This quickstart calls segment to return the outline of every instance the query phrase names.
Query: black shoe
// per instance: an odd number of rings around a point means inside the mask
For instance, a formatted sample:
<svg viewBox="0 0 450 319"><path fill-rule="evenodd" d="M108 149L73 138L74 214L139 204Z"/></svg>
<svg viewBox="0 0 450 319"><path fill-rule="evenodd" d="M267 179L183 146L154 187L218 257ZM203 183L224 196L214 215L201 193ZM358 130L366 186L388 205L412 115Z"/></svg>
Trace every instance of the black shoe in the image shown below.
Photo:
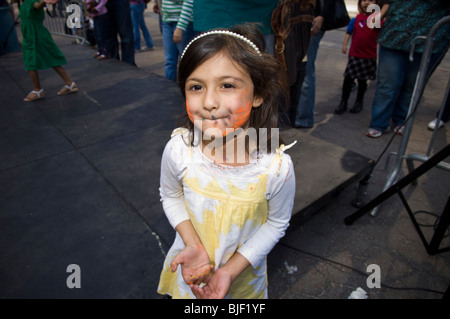
<svg viewBox="0 0 450 319"><path fill-rule="evenodd" d="M349 112L354 113L359 113L363 108L363 102L361 101L356 101L354 105L350 110Z"/></svg>
<svg viewBox="0 0 450 319"><path fill-rule="evenodd" d="M347 101L342 100L338 106L335 110L334 113L337 114L341 114L347 110Z"/></svg>

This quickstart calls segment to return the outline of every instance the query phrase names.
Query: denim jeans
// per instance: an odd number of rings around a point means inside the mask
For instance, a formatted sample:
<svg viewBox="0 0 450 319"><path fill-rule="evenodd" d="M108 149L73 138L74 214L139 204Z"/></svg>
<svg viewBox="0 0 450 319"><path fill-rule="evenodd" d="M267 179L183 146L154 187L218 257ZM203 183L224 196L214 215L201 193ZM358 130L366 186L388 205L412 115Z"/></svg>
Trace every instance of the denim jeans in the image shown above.
<svg viewBox="0 0 450 319"><path fill-rule="evenodd" d="M298 103L295 122L295 126L302 127L312 127L314 124L314 113L315 99L316 85L315 62L320 42L325 33L322 29L319 33L311 37L310 43L307 52L306 73L302 84L300 97Z"/></svg>
<svg viewBox="0 0 450 319"><path fill-rule="evenodd" d="M407 115L422 57L422 53L414 53L413 58L413 62L409 61L409 52L400 50L390 49L380 45L379 48L379 61L377 75L377 82L374 99L372 105L372 118L369 127L381 131L388 129L391 118L394 127L399 125L403 125ZM430 60L428 78L436 67L440 54L432 54Z"/></svg>
<svg viewBox="0 0 450 319"><path fill-rule="evenodd" d="M108 11L108 15L110 19L110 25L113 35L111 40L113 44L111 55L114 58L119 59L119 45L117 39L117 34L118 32L120 37L121 57L122 61L130 64L135 65L134 53L133 34L129 0L109 0L106 5Z"/></svg>
<svg viewBox="0 0 450 319"><path fill-rule="evenodd" d="M165 62L165 77L171 80L176 81L177 73L177 69L178 59L182 52L184 48L195 35L192 23L190 23L187 29L183 31L181 43L173 43L173 34L177 25L177 22L168 22L162 21L162 37L164 50Z"/></svg>
<svg viewBox="0 0 450 319"><path fill-rule="evenodd" d="M107 13L102 15L96 16L93 18L94 22L94 35L97 42L98 52L105 55L110 53L112 49L112 41L111 41L113 34L111 33L111 29L109 23L109 19Z"/></svg>
<svg viewBox="0 0 450 319"><path fill-rule="evenodd" d="M154 45L150 34L146 26L144 18L145 4L146 3L142 2L138 4L130 4L131 16L133 27L134 42L134 46L136 50L141 50L140 41L140 30L141 30L145 40L147 48L152 48Z"/></svg>

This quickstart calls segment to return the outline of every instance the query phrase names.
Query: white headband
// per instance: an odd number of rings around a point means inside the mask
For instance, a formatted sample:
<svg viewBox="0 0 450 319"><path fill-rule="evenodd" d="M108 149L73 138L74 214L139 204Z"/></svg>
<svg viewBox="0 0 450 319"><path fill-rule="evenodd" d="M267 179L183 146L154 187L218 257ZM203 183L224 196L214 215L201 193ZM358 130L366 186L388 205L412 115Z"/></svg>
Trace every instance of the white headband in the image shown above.
<svg viewBox="0 0 450 319"><path fill-rule="evenodd" d="M181 55L180 60L181 61L187 50L193 42L203 37L214 34L223 34L231 36L239 39L245 42L249 45L261 56L261 53L257 46L250 40L242 35L237 33L225 30L213 30L201 34L196 37L187 44Z"/></svg>

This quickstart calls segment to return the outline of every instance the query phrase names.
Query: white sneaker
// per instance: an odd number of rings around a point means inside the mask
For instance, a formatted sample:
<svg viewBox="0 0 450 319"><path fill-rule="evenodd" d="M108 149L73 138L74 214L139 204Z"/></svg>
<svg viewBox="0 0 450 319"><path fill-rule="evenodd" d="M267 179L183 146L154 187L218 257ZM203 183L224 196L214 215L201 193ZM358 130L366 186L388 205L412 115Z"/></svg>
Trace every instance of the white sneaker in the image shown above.
<svg viewBox="0 0 450 319"><path fill-rule="evenodd" d="M434 130L436 126L436 124L438 120L439 119L435 119L428 124L428 129L430 130ZM439 120L439 123L438 128L441 128L445 123L441 120Z"/></svg>

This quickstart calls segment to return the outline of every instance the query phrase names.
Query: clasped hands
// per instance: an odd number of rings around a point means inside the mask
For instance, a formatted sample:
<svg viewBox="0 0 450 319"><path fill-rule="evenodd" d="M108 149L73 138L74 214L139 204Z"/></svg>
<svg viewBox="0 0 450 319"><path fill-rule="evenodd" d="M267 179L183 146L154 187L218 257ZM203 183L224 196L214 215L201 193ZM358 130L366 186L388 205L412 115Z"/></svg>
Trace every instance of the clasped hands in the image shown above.
<svg viewBox="0 0 450 319"><path fill-rule="evenodd" d="M190 287L197 299L223 299L226 295L231 285L231 275L225 270L221 268L214 272L214 266L210 264L210 260L206 249L201 245L188 245L176 256L171 264L172 272L175 272L180 264L182 276L184 280Z"/></svg>

